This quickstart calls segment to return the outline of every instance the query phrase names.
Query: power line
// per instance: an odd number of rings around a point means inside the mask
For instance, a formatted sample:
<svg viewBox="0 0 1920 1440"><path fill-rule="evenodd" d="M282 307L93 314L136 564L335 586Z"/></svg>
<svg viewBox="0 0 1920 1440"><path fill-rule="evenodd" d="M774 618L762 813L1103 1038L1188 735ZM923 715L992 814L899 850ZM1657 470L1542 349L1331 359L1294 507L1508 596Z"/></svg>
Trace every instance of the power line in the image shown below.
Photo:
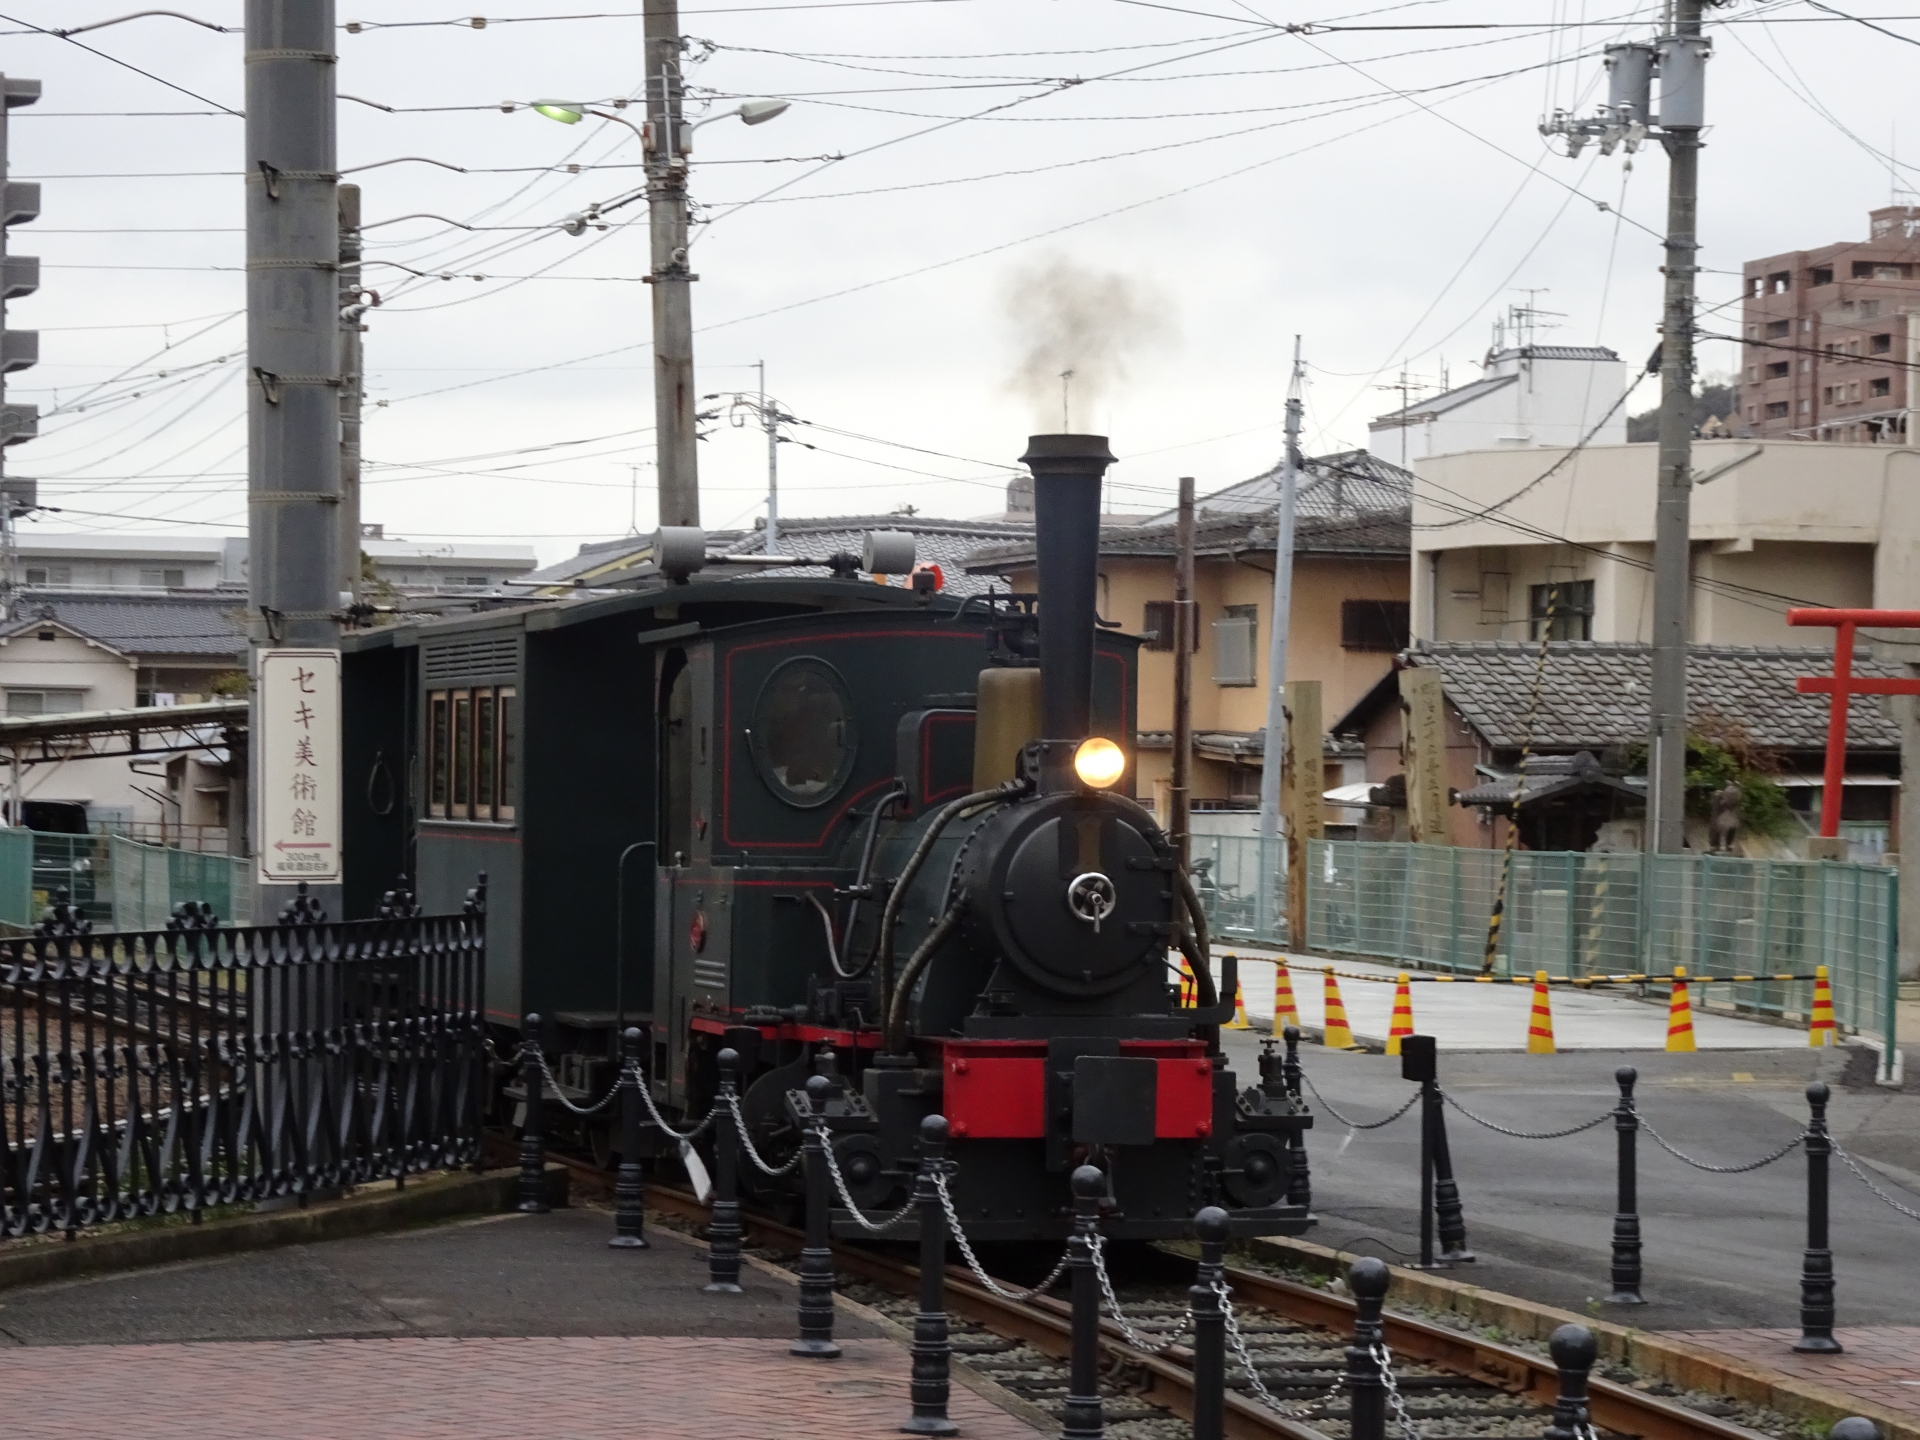
<svg viewBox="0 0 1920 1440"><path fill-rule="evenodd" d="M217 101L186 88L75 39L69 34L37 26L0 12L0 19L24 28L17 33L33 33L62 40L87 52L203 103L236 118L242 118L242 112L234 110Z"/></svg>

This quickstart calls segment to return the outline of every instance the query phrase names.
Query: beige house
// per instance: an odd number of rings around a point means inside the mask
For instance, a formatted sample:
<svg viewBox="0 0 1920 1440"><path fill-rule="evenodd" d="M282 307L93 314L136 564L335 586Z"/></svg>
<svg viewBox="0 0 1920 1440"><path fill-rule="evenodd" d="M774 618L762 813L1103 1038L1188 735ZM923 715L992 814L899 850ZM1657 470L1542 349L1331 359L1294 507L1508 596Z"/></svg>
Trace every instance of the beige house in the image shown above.
<svg viewBox="0 0 1920 1440"><path fill-rule="evenodd" d="M1305 461L1300 480L1287 680L1319 680L1327 717L1344 713L1386 673L1408 637L1408 474L1360 450ZM1191 709L1196 742L1195 809L1251 811L1257 803L1267 703L1279 476L1277 469L1202 499L1197 503L1195 596L1200 620ZM1164 793L1172 762L1174 516L1168 512L1102 532L1098 600L1100 617L1148 638L1141 657L1137 775L1140 796L1165 814ZM1033 546L1024 542L978 551L966 561L969 573L1004 575L1017 590L1033 589ZM1328 785L1362 777L1358 748L1352 747L1352 777L1346 776L1342 751L1329 752Z"/></svg>
<svg viewBox="0 0 1920 1440"><path fill-rule="evenodd" d="M1449 642L1538 639L1552 609L1553 639L1650 642L1657 446L1649 443L1591 447L1572 456L1565 450L1477 450L1419 460L1412 509L1413 593L1412 634L1422 640ZM1729 439L1697 442L1693 449L1691 642L1708 645L1808 646L1816 637L1785 622L1790 605L1920 608L1920 449L1786 440Z"/></svg>

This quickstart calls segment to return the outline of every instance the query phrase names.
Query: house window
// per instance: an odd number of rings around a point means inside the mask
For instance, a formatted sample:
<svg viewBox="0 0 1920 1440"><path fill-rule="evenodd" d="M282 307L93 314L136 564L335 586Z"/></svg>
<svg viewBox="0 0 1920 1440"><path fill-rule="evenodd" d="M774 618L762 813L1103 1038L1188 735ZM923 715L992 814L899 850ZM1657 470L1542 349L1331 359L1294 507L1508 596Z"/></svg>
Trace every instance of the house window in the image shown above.
<svg viewBox="0 0 1920 1440"><path fill-rule="evenodd" d="M1765 415L1767 419L1786 418L1789 414L1789 406L1787 402L1771 402L1765 405Z"/></svg>
<svg viewBox="0 0 1920 1440"><path fill-rule="evenodd" d="M1146 650L1171 652L1174 648L1176 601L1150 601L1145 603L1142 633L1147 638ZM1189 653L1196 653L1199 647L1197 630L1189 639Z"/></svg>
<svg viewBox="0 0 1920 1440"><path fill-rule="evenodd" d="M1257 682L1256 658L1257 607L1249 605L1225 606L1225 617L1212 625L1215 636L1213 674L1215 683L1225 686L1254 686Z"/></svg>
<svg viewBox="0 0 1920 1440"><path fill-rule="evenodd" d="M24 572L26 584L30 586L65 586L72 584L72 572L70 567L27 567Z"/></svg>
<svg viewBox="0 0 1920 1440"><path fill-rule="evenodd" d="M1789 376L1790 371L1790 362L1786 361L1768 363L1767 372L1769 378L1777 378Z"/></svg>
<svg viewBox="0 0 1920 1440"><path fill-rule="evenodd" d="M1856 381L1849 383L1848 390L1849 392L1848 397L1850 401L1857 401L1861 398L1860 383Z"/></svg>
<svg viewBox="0 0 1920 1440"><path fill-rule="evenodd" d="M1590 640L1592 636L1592 621L1594 610L1594 581L1580 580L1530 586L1530 634L1533 639L1568 640Z"/></svg>
<svg viewBox="0 0 1920 1440"><path fill-rule="evenodd" d="M1890 397L1890 376L1871 380L1870 389L1871 395L1875 397Z"/></svg>
<svg viewBox="0 0 1920 1440"><path fill-rule="evenodd" d="M1789 335L1791 330L1791 320L1768 321L1766 332L1768 338L1780 338Z"/></svg>
<svg viewBox="0 0 1920 1440"><path fill-rule="evenodd" d="M184 569L142 569L139 573L139 585L144 588L181 588L185 586Z"/></svg>
<svg viewBox="0 0 1920 1440"><path fill-rule="evenodd" d="M1837 386L1824 386L1822 389L1822 400L1824 404L1831 404L1835 402L1835 394Z"/></svg>
<svg viewBox="0 0 1920 1440"><path fill-rule="evenodd" d="M1260 801L1261 781L1261 771L1242 765L1234 765L1228 772L1228 800L1238 806L1256 804Z"/></svg>
<svg viewBox="0 0 1920 1440"><path fill-rule="evenodd" d="M1890 333L1874 334L1870 340L1870 353L1879 354L1889 353L1891 349L1892 337Z"/></svg>
<svg viewBox="0 0 1920 1440"><path fill-rule="evenodd" d="M1408 603L1400 600L1343 600L1341 609L1342 648L1350 650L1397 653L1408 645L1410 638L1410 608Z"/></svg>
<svg viewBox="0 0 1920 1440"><path fill-rule="evenodd" d="M1811 273L1811 285L1817 287L1832 284L1834 280L1834 271L1829 267L1819 267L1813 269Z"/></svg>
<svg viewBox="0 0 1920 1440"><path fill-rule="evenodd" d="M1790 287L1790 272L1774 272L1769 277L1769 292L1775 294L1787 293Z"/></svg>
<svg viewBox="0 0 1920 1440"><path fill-rule="evenodd" d="M517 733L516 690L511 687L475 687L431 692L427 698L427 737L428 812L431 817L494 823L511 821L516 813L511 798L514 741Z"/></svg>
<svg viewBox="0 0 1920 1440"><path fill-rule="evenodd" d="M27 717L71 713L83 710L86 691L79 689L16 689L9 687L6 692L7 712L8 717Z"/></svg>

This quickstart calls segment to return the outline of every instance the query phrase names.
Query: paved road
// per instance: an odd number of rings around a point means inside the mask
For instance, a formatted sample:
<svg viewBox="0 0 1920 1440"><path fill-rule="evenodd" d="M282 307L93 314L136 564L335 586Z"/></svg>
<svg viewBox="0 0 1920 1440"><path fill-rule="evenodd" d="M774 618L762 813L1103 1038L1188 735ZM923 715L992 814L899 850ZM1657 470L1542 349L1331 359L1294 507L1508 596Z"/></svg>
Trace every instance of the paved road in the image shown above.
<svg viewBox="0 0 1920 1440"><path fill-rule="evenodd" d="M1841 1081L1850 1060L1864 1083L1866 1052L1805 1050L1670 1054L1590 1051L1552 1056L1450 1053L1442 1048L1441 1082L1463 1105L1509 1128L1542 1131L1570 1126L1613 1105L1617 1065L1637 1066L1642 1114L1677 1147L1711 1163L1734 1164L1757 1158L1790 1139L1805 1125L1805 1083L1816 1076L1833 1084L1832 1130L1884 1188L1920 1211L1920 1083L1899 1093ZM1640 1173L1648 1307L1608 1313L1650 1330L1794 1324L1805 1211L1805 1165L1798 1152L1755 1173L1730 1177L1703 1173L1665 1155L1642 1133ZM1478 1265L1460 1267L1459 1279L1580 1311L1606 1292L1615 1180L1615 1136L1610 1123L1565 1140L1525 1142L1488 1131L1450 1109L1448 1130ZM1412 1115L1378 1131L1353 1134L1323 1113L1309 1143L1321 1243L1394 1258L1417 1250L1418 1133ZM1876 1199L1834 1160L1833 1225L1842 1325L1911 1323L1920 1286L1920 1225ZM1310 1075L1333 1106L1356 1121L1385 1116L1409 1093L1396 1059L1305 1047L1301 1053ZM1237 1071L1253 1075L1258 1036L1230 1031L1226 1040Z"/></svg>
<svg viewBox="0 0 1920 1440"><path fill-rule="evenodd" d="M575 1209L539 1216L501 1216L385 1236L323 1243L0 1292L0 1346L421 1336L708 1336L789 1337L795 1333L795 1291L750 1267L743 1275L744 1296L716 1297L700 1293L707 1274L704 1253L662 1236L646 1252L608 1249L612 1218L602 1211ZM841 1315L835 1324L848 1336L875 1333L854 1317Z"/></svg>

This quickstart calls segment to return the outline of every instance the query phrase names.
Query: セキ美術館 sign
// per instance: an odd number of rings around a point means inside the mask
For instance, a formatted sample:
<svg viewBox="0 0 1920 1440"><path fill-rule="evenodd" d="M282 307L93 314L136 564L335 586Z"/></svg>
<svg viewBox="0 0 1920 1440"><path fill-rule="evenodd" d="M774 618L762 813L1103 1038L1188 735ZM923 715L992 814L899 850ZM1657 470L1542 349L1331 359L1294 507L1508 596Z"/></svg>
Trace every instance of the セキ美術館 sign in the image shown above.
<svg viewBox="0 0 1920 1440"><path fill-rule="evenodd" d="M258 654L255 751L258 789L258 877L262 883L333 882L340 878L342 767L340 748L340 652L316 649L263 650Z"/></svg>

